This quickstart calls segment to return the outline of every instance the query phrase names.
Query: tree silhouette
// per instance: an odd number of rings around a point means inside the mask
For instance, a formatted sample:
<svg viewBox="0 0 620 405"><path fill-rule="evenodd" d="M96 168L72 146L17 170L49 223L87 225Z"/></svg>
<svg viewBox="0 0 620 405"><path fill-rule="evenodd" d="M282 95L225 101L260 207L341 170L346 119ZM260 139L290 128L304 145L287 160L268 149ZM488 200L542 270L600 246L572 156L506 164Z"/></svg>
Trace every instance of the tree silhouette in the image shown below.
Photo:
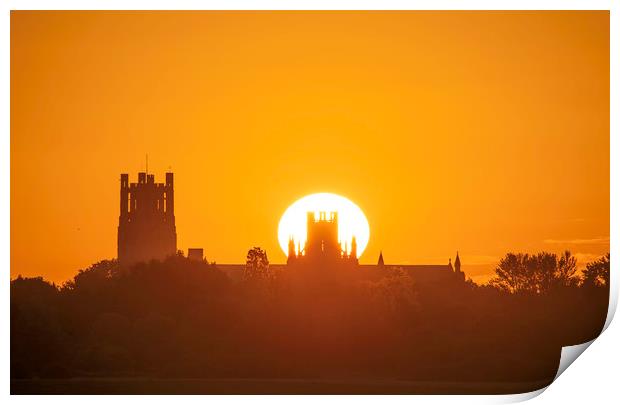
<svg viewBox="0 0 620 405"><path fill-rule="evenodd" d="M266 252L259 247L254 247L248 251L246 258L246 264L243 276L244 281L269 280L273 278L273 274L270 272L269 265L269 261Z"/></svg>
<svg viewBox="0 0 620 405"><path fill-rule="evenodd" d="M556 274L556 280L560 286L570 286L575 284L579 280L575 275L577 271L577 261L575 257L567 250L559 257Z"/></svg>
<svg viewBox="0 0 620 405"><path fill-rule="evenodd" d="M385 270L385 276L376 281L367 283L368 292L373 303L388 313L398 313L415 311L418 305L417 294L414 281L408 273L399 267L390 267Z"/></svg>
<svg viewBox="0 0 620 405"><path fill-rule="evenodd" d="M495 270L495 277L488 281L490 285L500 290L512 293L516 293L529 292L533 290L533 273L531 267L529 266L530 258L529 254L516 253L508 253L505 257L501 259Z"/></svg>
<svg viewBox="0 0 620 405"><path fill-rule="evenodd" d="M214 265L177 255L120 269L114 260L99 262L80 272L60 289L40 278L27 279L20 277L11 281L11 385L17 379L30 388L34 378L90 377L119 378L227 378L302 379L328 373L350 377L448 381L463 378L475 381L521 381L533 389L530 381L551 381L557 370L560 347L595 339L604 324L608 303L608 288L600 288L609 282L609 256L588 265L581 285L575 285L575 259L570 255L508 253L499 263L491 286L479 286L456 277L451 280L427 282L415 278L404 268L325 268L313 263L306 273L287 269L274 274L264 250L258 247L249 249L241 283L236 273L234 279ZM238 389L252 389L239 381ZM158 392L156 387L143 392Z"/></svg>
<svg viewBox="0 0 620 405"><path fill-rule="evenodd" d="M609 287L610 271L610 253L608 253L596 261L587 264L586 268L583 272L583 285L588 286L596 286Z"/></svg>
<svg viewBox="0 0 620 405"><path fill-rule="evenodd" d="M82 291L89 290L96 294L104 281L108 280L117 275L119 271L118 262L115 260L103 260L92 265L86 269L80 270L78 272L73 279L68 281L63 284L63 289L74 290L80 289Z"/></svg>
<svg viewBox="0 0 620 405"><path fill-rule="evenodd" d="M33 278L24 278L20 276L11 282L10 292L11 296L10 314L11 318L10 338L11 352L11 375L15 377L30 377L34 375L45 376L63 376L64 372L62 368L63 360L70 349L67 343L68 336L62 325L60 301L57 287L39 277Z"/></svg>
<svg viewBox="0 0 620 405"><path fill-rule="evenodd" d="M576 259L569 251L565 251L560 257L553 253L543 252L534 255L519 253L509 253L501 259L495 270L495 275L488 284L503 291L515 294L525 293L530 294L544 294L561 287L568 287L577 283L576 272Z"/></svg>

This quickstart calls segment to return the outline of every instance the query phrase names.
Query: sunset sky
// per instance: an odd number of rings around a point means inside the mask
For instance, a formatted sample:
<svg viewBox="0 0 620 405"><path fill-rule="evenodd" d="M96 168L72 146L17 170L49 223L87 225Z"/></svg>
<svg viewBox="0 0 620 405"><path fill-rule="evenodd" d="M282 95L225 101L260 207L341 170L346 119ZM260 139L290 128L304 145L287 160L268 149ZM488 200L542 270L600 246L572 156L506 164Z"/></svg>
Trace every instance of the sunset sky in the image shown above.
<svg viewBox="0 0 620 405"><path fill-rule="evenodd" d="M484 282L501 256L510 251L571 250L583 264L609 251L609 12L32 12L20 11L11 13L11 276L38 276L60 283L92 263L116 256L120 173L127 172L134 183L149 154L149 169L159 182L170 168L175 174L175 207L179 249L202 246L209 261L241 264L250 246L265 247L272 263L286 261L278 245L277 223L288 206L305 195L327 191L348 197L364 211L370 224L370 241L360 263L375 263L381 249L388 264L443 264L459 250L466 275Z"/></svg>

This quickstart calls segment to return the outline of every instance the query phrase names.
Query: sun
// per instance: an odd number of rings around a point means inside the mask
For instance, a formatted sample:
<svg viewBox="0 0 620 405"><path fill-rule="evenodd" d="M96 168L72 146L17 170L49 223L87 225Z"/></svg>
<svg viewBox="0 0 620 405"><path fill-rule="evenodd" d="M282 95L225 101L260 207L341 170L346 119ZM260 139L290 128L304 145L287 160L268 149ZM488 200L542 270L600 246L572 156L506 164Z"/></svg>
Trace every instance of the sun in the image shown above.
<svg viewBox="0 0 620 405"><path fill-rule="evenodd" d="M357 243L357 257L361 256L368 244L370 233L368 221L362 210L354 203L345 197L331 193L316 193L304 197L291 204L281 217L278 228L278 241L283 252L287 255L289 238L293 237L296 247L298 243L303 248L306 242L307 222L307 212L316 212L318 217L318 212L338 212L338 230L340 243L343 250L350 249L351 240L354 235Z"/></svg>

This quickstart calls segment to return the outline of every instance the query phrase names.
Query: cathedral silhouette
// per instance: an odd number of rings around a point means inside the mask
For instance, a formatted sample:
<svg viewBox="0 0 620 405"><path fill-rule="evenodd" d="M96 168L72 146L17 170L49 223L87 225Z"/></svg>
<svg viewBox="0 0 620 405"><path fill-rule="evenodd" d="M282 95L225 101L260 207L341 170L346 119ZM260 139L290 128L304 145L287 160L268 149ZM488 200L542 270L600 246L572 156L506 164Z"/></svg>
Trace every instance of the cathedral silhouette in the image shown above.
<svg viewBox="0 0 620 405"><path fill-rule="evenodd" d="M177 239L174 210L174 174L169 172L165 174L165 183L155 183L154 175L140 171L137 183L129 183L129 174L121 174L120 183L120 210L118 230L118 263L125 268L139 262L147 262L151 260L162 260L169 256L177 254ZM434 284L454 280L464 280L465 276L461 269L461 262L457 251L454 267L450 259L446 265L426 265L386 264L381 251L376 265L359 264L357 256L357 243L354 236L350 242L350 249L342 249L338 233L338 212L319 212L318 219L314 212L307 212L307 237L303 248L291 238L288 245L288 256L286 264L269 264L274 269L330 268L356 268L363 274L374 274L388 267L401 269L409 273L417 282ZM246 264L218 264L217 267L224 272L233 280L240 280ZM204 260L203 248L188 248L188 258L192 260ZM349 241L345 241L348 248Z"/></svg>

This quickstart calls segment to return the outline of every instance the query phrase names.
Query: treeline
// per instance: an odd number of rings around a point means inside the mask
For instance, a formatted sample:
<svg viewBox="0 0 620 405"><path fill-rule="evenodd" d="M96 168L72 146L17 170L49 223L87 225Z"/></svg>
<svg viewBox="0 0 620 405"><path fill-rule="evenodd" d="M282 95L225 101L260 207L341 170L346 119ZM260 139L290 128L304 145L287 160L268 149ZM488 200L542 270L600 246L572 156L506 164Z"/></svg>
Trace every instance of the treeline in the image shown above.
<svg viewBox="0 0 620 405"><path fill-rule="evenodd" d="M400 268L386 268L372 277L360 277L358 271L273 272L269 267L267 255L257 247L249 252L242 282L234 283L212 263L191 261L181 255L121 270L115 261L103 261L79 272L73 279L58 287L40 278L17 278L11 281L11 378L94 376L221 377L242 378L384 378L418 380L528 382L532 389L549 384L557 369L561 347L590 341L601 332L607 312L609 288L609 255L589 264L582 274L576 270L576 262L569 252L559 256L547 253L535 255L509 254L499 262L494 279L482 286L455 277L440 285L420 285Z"/></svg>

